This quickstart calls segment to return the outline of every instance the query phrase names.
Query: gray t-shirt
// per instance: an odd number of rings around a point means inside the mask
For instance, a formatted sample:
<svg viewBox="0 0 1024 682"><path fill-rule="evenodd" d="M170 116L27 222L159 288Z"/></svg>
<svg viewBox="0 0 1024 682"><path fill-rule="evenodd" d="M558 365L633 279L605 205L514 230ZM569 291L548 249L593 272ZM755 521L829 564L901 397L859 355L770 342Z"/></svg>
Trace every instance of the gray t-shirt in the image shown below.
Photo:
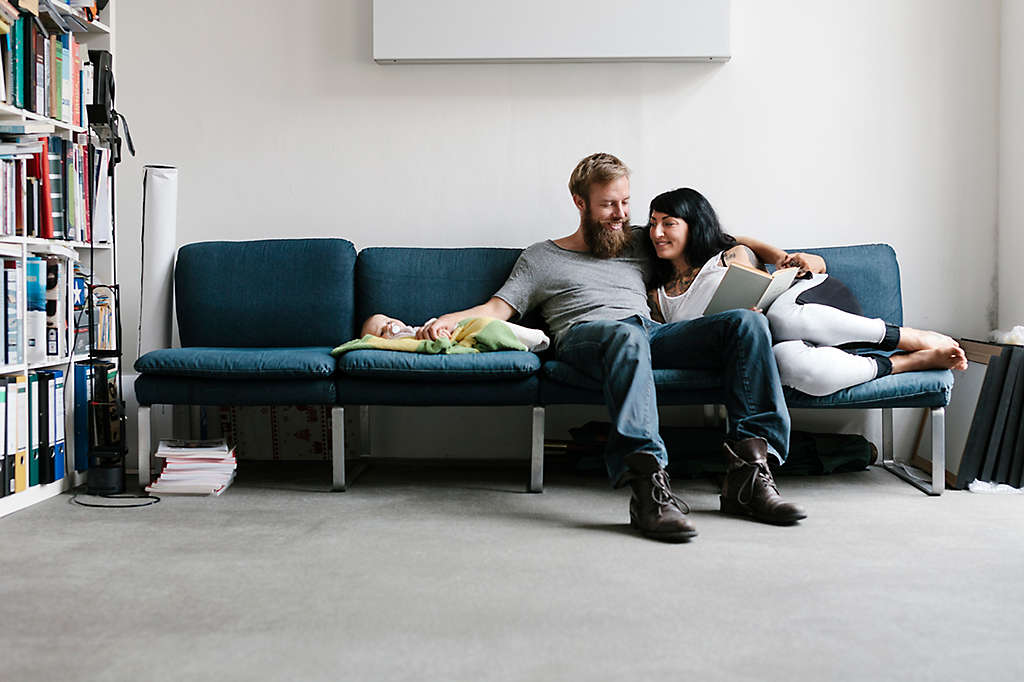
<svg viewBox="0 0 1024 682"><path fill-rule="evenodd" d="M538 306L557 344L569 328L580 322L600 320L619 320L638 314L650 317L645 284L650 265L643 240L647 239L646 229L633 227L633 242L624 254L616 258L600 259L588 253L563 249L550 240L534 244L523 251L507 280L495 295L510 304L521 317Z"/></svg>

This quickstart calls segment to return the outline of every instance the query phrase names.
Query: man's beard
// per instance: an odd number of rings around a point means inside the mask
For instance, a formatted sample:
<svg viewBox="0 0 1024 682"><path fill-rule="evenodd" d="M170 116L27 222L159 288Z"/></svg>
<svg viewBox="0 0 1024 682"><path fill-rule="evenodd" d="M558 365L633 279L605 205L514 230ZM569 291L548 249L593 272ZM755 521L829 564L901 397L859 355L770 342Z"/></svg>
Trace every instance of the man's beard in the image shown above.
<svg viewBox="0 0 1024 682"><path fill-rule="evenodd" d="M583 218L583 232L584 240L590 250L591 254L600 259L614 258L622 254L632 242L632 231L629 226L629 214L623 217L621 230L608 229L599 221L594 220L588 209Z"/></svg>

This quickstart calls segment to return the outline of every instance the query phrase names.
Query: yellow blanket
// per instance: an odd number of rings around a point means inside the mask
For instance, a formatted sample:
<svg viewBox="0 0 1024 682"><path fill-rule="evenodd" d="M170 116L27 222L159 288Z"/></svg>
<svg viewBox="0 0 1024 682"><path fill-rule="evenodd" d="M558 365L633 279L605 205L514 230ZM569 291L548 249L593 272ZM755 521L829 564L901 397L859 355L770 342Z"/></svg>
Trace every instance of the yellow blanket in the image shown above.
<svg viewBox="0 0 1024 682"><path fill-rule="evenodd" d="M508 350L527 350L526 346L518 340L511 327L503 321L492 318L474 317L461 320L453 331L451 338L440 338L434 341L409 338L387 339L373 335L369 335L348 342L332 350L331 354L336 356L352 350L375 349L430 354L453 354Z"/></svg>

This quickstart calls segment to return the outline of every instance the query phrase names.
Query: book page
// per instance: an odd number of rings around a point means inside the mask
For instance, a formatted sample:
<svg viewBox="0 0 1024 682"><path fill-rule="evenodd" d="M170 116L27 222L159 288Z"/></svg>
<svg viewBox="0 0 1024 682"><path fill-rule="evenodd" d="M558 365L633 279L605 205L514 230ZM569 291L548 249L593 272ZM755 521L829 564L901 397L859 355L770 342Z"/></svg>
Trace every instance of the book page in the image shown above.
<svg viewBox="0 0 1024 682"><path fill-rule="evenodd" d="M783 269L777 270L772 277L772 282L757 303L755 307L765 310L783 293L791 286L799 272L799 268L792 267Z"/></svg>

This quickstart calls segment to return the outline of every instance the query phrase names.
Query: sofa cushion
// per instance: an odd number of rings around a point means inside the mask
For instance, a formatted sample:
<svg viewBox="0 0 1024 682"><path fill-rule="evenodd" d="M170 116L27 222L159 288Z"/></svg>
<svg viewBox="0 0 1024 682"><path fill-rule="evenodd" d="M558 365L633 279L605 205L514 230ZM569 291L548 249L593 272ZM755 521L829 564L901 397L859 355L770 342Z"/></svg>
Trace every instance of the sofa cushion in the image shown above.
<svg viewBox="0 0 1024 682"><path fill-rule="evenodd" d="M891 324L903 325L899 265L893 248L886 244L863 244L850 246L800 249L790 249L789 251L802 251L819 255L825 259L828 272L844 283L857 299L861 306L863 315L872 318L880 318Z"/></svg>
<svg viewBox="0 0 1024 682"><path fill-rule="evenodd" d="M330 354L330 347L300 348L219 348L191 347L155 350L145 354L136 361L135 368L140 374L185 377L231 378L235 379L256 378L274 379L293 378L327 378L334 374L337 362Z"/></svg>
<svg viewBox="0 0 1024 682"><path fill-rule="evenodd" d="M336 402L335 382L332 378L300 379L258 379L208 378L143 374L136 379L134 386L137 401L141 405L332 405Z"/></svg>
<svg viewBox="0 0 1024 682"><path fill-rule="evenodd" d="M258 347L333 346L354 337L354 272L356 253L351 242L341 239L278 239L240 242L215 241L190 244L179 248L174 275L176 309L182 347Z"/></svg>
<svg viewBox="0 0 1024 682"><path fill-rule="evenodd" d="M810 396L788 387L784 387L787 404L790 408L852 408L943 407L948 404L953 382L952 372L948 370L929 370L889 375L821 397Z"/></svg>
<svg viewBox="0 0 1024 682"><path fill-rule="evenodd" d="M420 325L428 319L453 311L466 309L485 302L497 291L507 278L522 249L507 248L416 248L377 247L360 250L355 269L357 327L372 314L381 313L398 318L411 325Z"/></svg>
<svg viewBox="0 0 1024 682"><path fill-rule="evenodd" d="M344 354L338 358L339 372L346 376L418 382L434 381L457 382L501 380L530 377L540 369L540 359L533 353L522 351L501 351L482 353L447 355L431 355L381 350L356 350Z"/></svg>
<svg viewBox="0 0 1024 682"><path fill-rule="evenodd" d="M384 381L377 378L362 378L339 374L336 378L336 392L339 404L403 406L500 406L537 405L539 396L539 380L537 375L521 378L501 379L473 382L466 381L436 382L418 380L401 374L393 380Z"/></svg>

